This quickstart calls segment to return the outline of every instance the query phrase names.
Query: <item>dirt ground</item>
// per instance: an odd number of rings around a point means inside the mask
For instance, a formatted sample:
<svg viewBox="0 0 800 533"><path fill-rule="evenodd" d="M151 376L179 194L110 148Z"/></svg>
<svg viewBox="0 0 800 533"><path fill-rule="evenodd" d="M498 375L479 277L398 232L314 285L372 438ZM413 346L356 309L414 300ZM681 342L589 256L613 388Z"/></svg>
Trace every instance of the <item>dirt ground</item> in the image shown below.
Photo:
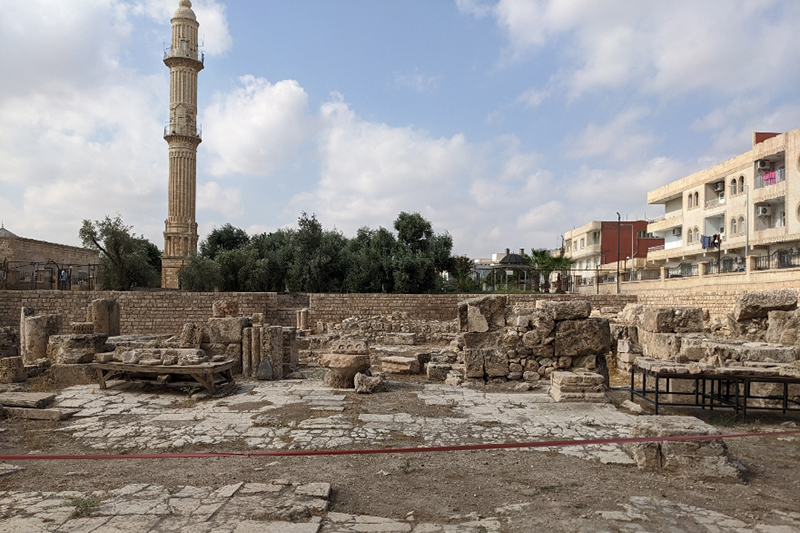
<svg viewBox="0 0 800 533"><path fill-rule="evenodd" d="M0 490L69 490L86 491L117 488L130 483L152 483L172 487L184 485L221 485L239 482L265 482L280 478L298 482L330 482L333 488L332 511L405 519L410 512L419 520L445 522L454 515L496 516L496 508L517 503L536 502L529 511L531 523L543 527L556 521L567 531L570 520L617 508L634 496L649 496L714 510L750 523L757 523L774 510L787 512L800 510L800 438L767 437L727 439L731 454L748 469L742 482L694 482L672 475L639 472L634 466L607 465L550 451L523 450L300 457L243 457L200 459L98 460L29 461L17 462L24 470L0 478ZM32 421L8 419L0 421L0 449L4 454L85 454L97 454L63 432L53 431L69 422ZM355 418L360 413L408 413L433 417L444 415L437 406L427 406L415 395L421 388L421 379L411 378L392 383L387 392L362 397L348 392L350 403L343 414ZM667 410L664 414L692 414L718 426L726 433L794 428L800 421L798 414L782 415L751 413L747 423L736 422L729 411ZM196 446L187 451L247 451L243 441L212 447ZM297 418L320 416L312 410L297 408L281 415ZM390 446L405 447L421 445L398 436ZM625 391L614 390L610 394L615 405L628 397Z"/></svg>

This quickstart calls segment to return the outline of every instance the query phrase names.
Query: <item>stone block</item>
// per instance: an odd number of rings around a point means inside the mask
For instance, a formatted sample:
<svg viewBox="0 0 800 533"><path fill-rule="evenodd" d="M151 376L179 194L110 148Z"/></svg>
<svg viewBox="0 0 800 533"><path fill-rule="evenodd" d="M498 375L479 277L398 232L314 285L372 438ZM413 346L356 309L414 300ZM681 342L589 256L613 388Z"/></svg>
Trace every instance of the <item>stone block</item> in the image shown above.
<svg viewBox="0 0 800 533"><path fill-rule="evenodd" d="M289 374L297 371L299 367L299 353L296 340L297 330L295 327L283 327L281 333L283 372L285 374Z"/></svg>
<svg viewBox="0 0 800 533"><path fill-rule="evenodd" d="M331 353L355 354L360 355L369 355L369 342L365 339L344 338L331 341L330 348Z"/></svg>
<svg viewBox="0 0 800 533"><path fill-rule="evenodd" d="M555 325L555 322L551 314L545 310L539 309L531 312L529 319L531 329L523 334L522 340L525 347L532 348L537 345L544 344L546 340L552 336Z"/></svg>
<svg viewBox="0 0 800 533"><path fill-rule="evenodd" d="M203 341L203 327L200 325L192 323L185 323L183 326L180 337L180 348L199 348Z"/></svg>
<svg viewBox="0 0 800 533"><path fill-rule="evenodd" d="M104 334L72 334L70 335L51 335L48 340L47 356L51 362L61 364L69 364L88 363L93 361L96 353L103 352L108 335Z"/></svg>
<svg viewBox="0 0 800 533"><path fill-rule="evenodd" d="M669 359L680 354L682 336L680 334L668 333L654 333L641 329L639 330L639 339L642 349L643 355L658 359Z"/></svg>
<svg viewBox="0 0 800 533"><path fill-rule="evenodd" d="M5 409L8 416L11 417L35 420L64 420L70 417L79 411L78 409L65 409L53 408L45 409L16 407L9 407Z"/></svg>
<svg viewBox="0 0 800 533"><path fill-rule="evenodd" d="M94 326L93 332L99 334L105 334L108 336L116 336L120 335L120 306L116 299L96 299L91 301L87 309L87 322L92 322Z"/></svg>
<svg viewBox="0 0 800 533"><path fill-rule="evenodd" d="M390 374L402 374L407 375L420 373L421 367L417 357L397 356L386 356L381 358L381 367L383 372Z"/></svg>
<svg viewBox="0 0 800 533"><path fill-rule="evenodd" d="M541 378L540 374L536 371L526 371L525 373L524 371L522 378L527 382L533 382L537 381Z"/></svg>
<svg viewBox="0 0 800 533"><path fill-rule="evenodd" d="M90 334L94 333L94 322L71 322L70 325L71 333L76 334Z"/></svg>
<svg viewBox="0 0 800 533"><path fill-rule="evenodd" d="M209 338L211 343L229 344L234 343L242 344L242 332L244 328L252 326L251 317L227 317L225 318L209 318L207 325Z"/></svg>
<svg viewBox="0 0 800 533"><path fill-rule="evenodd" d="M63 387L75 385L82 385L95 383L97 380L96 371L92 368L90 364L52 364L49 368L47 373L50 379L59 386Z"/></svg>
<svg viewBox="0 0 800 533"><path fill-rule="evenodd" d="M665 307L661 308L653 307L646 307L643 312L640 327L649 332L656 333L680 333L703 332L703 310L698 307Z"/></svg>
<svg viewBox="0 0 800 533"><path fill-rule="evenodd" d="M646 306L642 304L638 304L628 303L623 309L617 317L618 321L625 325L634 326L638 326L640 325L643 312Z"/></svg>
<svg viewBox="0 0 800 533"><path fill-rule="evenodd" d="M777 343L789 345L796 345L800 339L800 335L797 334L800 329L800 316L797 310L792 311L768 311L768 325L765 337L766 342L771 343Z"/></svg>
<svg viewBox="0 0 800 533"><path fill-rule="evenodd" d="M384 387L385 380L385 376L381 373L372 376L368 376L360 372L354 376L354 384L355 392L361 394L371 394L380 390Z"/></svg>
<svg viewBox="0 0 800 533"><path fill-rule="evenodd" d="M431 362L426 365L426 370L427 378L431 381L442 381L446 380L448 374L452 368L451 364Z"/></svg>
<svg viewBox="0 0 800 533"><path fill-rule="evenodd" d="M255 376L258 380L273 380L273 369L270 360L266 359L261 361L257 368Z"/></svg>
<svg viewBox="0 0 800 533"><path fill-rule="evenodd" d="M49 393L25 392L5 392L0 394L0 405L8 407L43 408L52 404L55 398L55 394Z"/></svg>
<svg viewBox="0 0 800 533"><path fill-rule="evenodd" d="M792 289L784 289L772 291L755 291L747 293L739 297L735 304L733 314L733 319L737 322L755 318L763 318L768 316L769 311L789 311L797 308L797 292Z"/></svg>
<svg viewBox="0 0 800 533"><path fill-rule="evenodd" d="M584 320L565 320L556 323L555 332L555 357L564 357L605 354L610 351L611 344L609 324L607 319L601 318L591 318Z"/></svg>
<svg viewBox="0 0 800 533"><path fill-rule="evenodd" d="M550 314L555 321L570 320L577 320L589 318L591 311L591 305L589 301L583 300L555 301L547 300L538 300L535 308L544 310Z"/></svg>
<svg viewBox="0 0 800 533"><path fill-rule="evenodd" d="M622 447L636 461L638 468L642 470L672 472L688 478L699 480L723 478L739 478L742 472L730 457L727 446L721 438L713 438L721 433L712 426L694 417L688 416L662 416L641 416L636 419L630 433L630 437L653 437L695 435L709 435L709 440L674 441L633 443L626 444Z"/></svg>
<svg viewBox="0 0 800 533"><path fill-rule="evenodd" d="M21 311L20 334L20 350L24 365L30 365L35 364L37 360L47 358L47 347L49 337L60 333L62 325L62 317L60 314L40 315L35 315L33 309L23 307Z"/></svg>
<svg viewBox="0 0 800 533"><path fill-rule="evenodd" d="M261 360L269 360L273 370L273 379L278 380L283 379L284 374L283 357L283 329L281 326L261 327L261 329Z"/></svg>
<svg viewBox="0 0 800 533"><path fill-rule="evenodd" d="M386 333L383 338L384 344L391 345L406 345L404 346L416 345L417 340L416 337L416 333Z"/></svg>
<svg viewBox="0 0 800 533"><path fill-rule="evenodd" d="M0 383L5 384L25 381L27 378L27 372L24 367L21 357L17 356L18 357L8 357L0 358Z"/></svg>
<svg viewBox="0 0 800 533"><path fill-rule="evenodd" d="M233 317L237 317L239 314L239 305L237 301L233 300L219 300L212 302L212 317L216 318Z"/></svg>
<svg viewBox="0 0 800 533"><path fill-rule="evenodd" d="M489 378L498 377L505 377L509 372L509 364L507 355L502 349L483 349L484 371Z"/></svg>
<svg viewBox="0 0 800 533"><path fill-rule="evenodd" d="M326 384L335 388L354 388L354 378L357 373L367 371L370 366L370 359L368 355L341 354L324 354L320 356L319 364L329 370L323 379Z"/></svg>
<svg viewBox="0 0 800 533"><path fill-rule="evenodd" d="M470 378L483 378L484 374L484 359L483 350L479 348L464 348L465 377Z"/></svg>
<svg viewBox="0 0 800 533"><path fill-rule="evenodd" d="M680 343L680 349L679 354L688 361L699 361L707 355L704 343L706 339L704 335L682 335Z"/></svg>
<svg viewBox="0 0 800 533"><path fill-rule="evenodd" d="M458 304L459 326L461 332L484 332L498 329L505 326L505 312L507 299L505 295L488 295L462 301Z"/></svg>

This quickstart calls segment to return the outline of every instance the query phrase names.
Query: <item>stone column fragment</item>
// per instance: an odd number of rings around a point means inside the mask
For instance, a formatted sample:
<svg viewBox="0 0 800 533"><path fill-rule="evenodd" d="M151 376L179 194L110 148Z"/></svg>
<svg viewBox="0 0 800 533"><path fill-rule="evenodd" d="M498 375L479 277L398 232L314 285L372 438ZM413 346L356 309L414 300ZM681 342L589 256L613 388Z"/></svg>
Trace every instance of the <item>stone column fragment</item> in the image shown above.
<svg viewBox="0 0 800 533"><path fill-rule="evenodd" d="M277 380L283 378L283 328L280 326L263 327L261 340L262 352L262 359L268 359L273 369L273 379Z"/></svg>
<svg viewBox="0 0 800 533"><path fill-rule="evenodd" d="M252 352L251 348L252 336L252 328L243 328L242 345L242 354L241 358L242 362L242 375L246 377L251 377L252 373L251 365L252 359Z"/></svg>

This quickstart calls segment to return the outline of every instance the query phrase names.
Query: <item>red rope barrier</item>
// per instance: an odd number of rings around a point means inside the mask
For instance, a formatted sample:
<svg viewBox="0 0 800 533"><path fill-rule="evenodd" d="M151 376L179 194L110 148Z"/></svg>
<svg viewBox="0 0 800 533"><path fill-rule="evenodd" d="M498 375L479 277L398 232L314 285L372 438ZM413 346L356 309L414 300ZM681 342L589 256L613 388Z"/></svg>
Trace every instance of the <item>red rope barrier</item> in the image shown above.
<svg viewBox="0 0 800 533"><path fill-rule="evenodd" d="M250 452L171 453L94 455L0 455L0 461L61 460L109 460L132 459L166 459L189 458L306 456L394 454L411 453L430 453L458 451L555 447L674 441L705 440L729 438L776 436L800 434L800 429L776 432L769 432L711 435L689 435L654 437L634 437L603 439L561 440L514 443L508 443L402 448L347 450L285 450Z"/></svg>

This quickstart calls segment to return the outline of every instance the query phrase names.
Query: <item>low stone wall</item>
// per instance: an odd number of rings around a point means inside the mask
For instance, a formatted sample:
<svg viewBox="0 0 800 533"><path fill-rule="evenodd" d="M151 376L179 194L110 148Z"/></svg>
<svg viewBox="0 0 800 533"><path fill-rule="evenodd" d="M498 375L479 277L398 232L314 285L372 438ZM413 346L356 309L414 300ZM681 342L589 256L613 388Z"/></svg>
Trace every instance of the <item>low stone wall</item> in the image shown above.
<svg viewBox="0 0 800 533"><path fill-rule="evenodd" d="M289 327L296 326L295 310L288 306L307 306L309 310L309 325L313 326L317 322L338 323L349 317L389 316L396 312L406 313L409 319L450 321L456 318L458 302L476 296L459 294L411 295L376 294L331 294L279 295L275 293L203 293L162 290L120 292L114 291L0 291L0 326L18 327L21 307L31 307L41 314L63 314L63 324L86 321L86 308L94 299L116 299L120 304L121 334L178 334L185 323L205 323L212 314L212 302L222 299L239 302L239 315L251 316L255 313L264 313L264 323ZM540 299L559 300L583 299L590 301L593 308L612 307L622 308L627 303L636 302L636 296L620 295L581 296L565 294L531 295L508 295L509 305L530 305Z"/></svg>
<svg viewBox="0 0 800 533"><path fill-rule="evenodd" d="M459 302L477 296L473 294L402 295L389 294L309 294L309 319L311 326L318 321L329 323L338 323L349 317L389 316L396 312L406 313L409 318L420 320L448 321L457 318L457 307ZM532 305L538 300L588 300L594 309L600 309L604 307L616 307L621 308L628 303L636 303L637 297L633 295L594 295L586 296L570 294L508 294L507 299L509 305Z"/></svg>
<svg viewBox="0 0 800 533"><path fill-rule="evenodd" d="M179 334L186 322L205 323L212 315L212 302L222 299L238 301L241 316L250 316L254 313L262 313L270 320L277 307L277 293L207 293L166 291L133 291L129 292L99 291L74 292L70 291L0 291L0 326L19 326L21 307L30 307L40 314L63 314L63 324L86 321L87 308L94 299L116 299L120 306L120 325L122 334Z"/></svg>

